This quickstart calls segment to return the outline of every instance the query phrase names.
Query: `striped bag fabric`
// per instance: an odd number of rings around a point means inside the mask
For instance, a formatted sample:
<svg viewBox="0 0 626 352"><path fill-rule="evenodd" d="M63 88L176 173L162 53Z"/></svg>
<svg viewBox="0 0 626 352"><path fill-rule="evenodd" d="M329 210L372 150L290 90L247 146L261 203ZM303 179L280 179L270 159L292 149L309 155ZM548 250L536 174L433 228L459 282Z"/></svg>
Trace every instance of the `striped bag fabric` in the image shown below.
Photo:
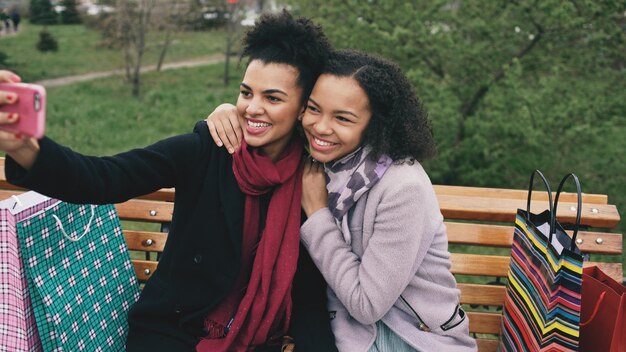
<svg viewBox="0 0 626 352"><path fill-rule="evenodd" d="M583 256L574 243L580 222L581 202L581 191L579 181L573 173L564 177L560 183L553 206L550 188L544 176L537 169L531 176L526 210L518 209L515 224L515 229L507 287L504 304L499 351L578 351L579 343L579 329L581 306L582 265ZM578 195L577 217L573 237L569 237L555 217L559 197L564 183L569 177L573 178L576 184ZM540 176L548 190L550 209L538 214L530 213L530 203L535 173Z"/></svg>

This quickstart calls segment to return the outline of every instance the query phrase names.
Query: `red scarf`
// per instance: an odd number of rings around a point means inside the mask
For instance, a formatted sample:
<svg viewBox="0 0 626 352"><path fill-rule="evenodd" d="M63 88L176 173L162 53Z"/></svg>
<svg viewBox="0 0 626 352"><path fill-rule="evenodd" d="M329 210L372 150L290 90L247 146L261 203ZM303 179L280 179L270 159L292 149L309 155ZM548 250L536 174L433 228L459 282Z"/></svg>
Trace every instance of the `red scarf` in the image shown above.
<svg viewBox="0 0 626 352"><path fill-rule="evenodd" d="M260 345L283 336L289 325L292 307L291 292L292 281L296 270L299 246L299 238L302 178L301 160L303 148L302 142L295 136L278 161L274 162L255 148L249 148L245 142L233 156L233 171L240 189L246 196L244 213L242 255L242 267L232 290L220 305L206 317L205 324L209 331L208 335L200 340L195 350L202 352L209 351L249 351ZM262 235L259 228L260 196L273 190ZM257 242L256 255L251 263ZM224 337L224 326L228 330Z"/></svg>

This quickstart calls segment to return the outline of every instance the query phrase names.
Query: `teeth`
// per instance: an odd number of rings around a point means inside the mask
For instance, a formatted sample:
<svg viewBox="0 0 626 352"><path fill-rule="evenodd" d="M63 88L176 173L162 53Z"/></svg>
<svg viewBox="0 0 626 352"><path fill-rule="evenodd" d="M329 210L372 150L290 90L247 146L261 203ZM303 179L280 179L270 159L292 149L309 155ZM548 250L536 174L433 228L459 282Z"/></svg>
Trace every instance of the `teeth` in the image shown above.
<svg viewBox="0 0 626 352"><path fill-rule="evenodd" d="M332 146L334 143L323 141L319 139L315 138L314 139L315 143L321 146Z"/></svg>
<svg viewBox="0 0 626 352"><path fill-rule="evenodd" d="M253 122L248 120L247 122L250 127L256 128L260 128L267 127L271 126L271 124L262 122Z"/></svg>

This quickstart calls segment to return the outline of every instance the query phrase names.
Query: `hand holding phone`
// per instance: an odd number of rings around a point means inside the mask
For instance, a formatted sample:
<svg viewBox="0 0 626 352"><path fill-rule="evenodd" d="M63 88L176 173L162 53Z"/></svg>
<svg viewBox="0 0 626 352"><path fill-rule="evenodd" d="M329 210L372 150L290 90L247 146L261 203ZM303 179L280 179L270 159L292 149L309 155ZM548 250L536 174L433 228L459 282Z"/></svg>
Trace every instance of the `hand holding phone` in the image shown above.
<svg viewBox="0 0 626 352"><path fill-rule="evenodd" d="M1 129L16 133L19 133L39 139L44 136L45 124L46 92L44 87L39 85L22 83L0 83L0 91L14 92L18 97L17 103L0 105L0 112L17 113L19 117L18 121L13 124L0 126Z"/></svg>

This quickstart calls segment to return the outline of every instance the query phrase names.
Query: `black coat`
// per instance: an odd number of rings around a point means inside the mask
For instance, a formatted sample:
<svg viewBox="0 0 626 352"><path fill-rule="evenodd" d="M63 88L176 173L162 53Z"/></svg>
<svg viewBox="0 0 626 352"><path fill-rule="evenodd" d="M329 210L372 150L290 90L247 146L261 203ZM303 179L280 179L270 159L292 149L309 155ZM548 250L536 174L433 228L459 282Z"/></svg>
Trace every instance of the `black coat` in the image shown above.
<svg viewBox="0 0 626 352"><path fill-rule="evenodd" d="M168 138L142 149L136 149L110 157L91 157L80 155L46 138L40 140L40 153L33 167L27 172L7 157L6 174L10 182L68 202L102 204L120 202L167 187L176 187L173 217L169 235L157 269L146 284L138 301L129 312L130 329L127 344L128 351L166 351L193 350L202 332L202 318L221 302L232 286L240 267L244 197L239 189L232 171L232 158L224 149L214 146L205 122L197 122L193 133ZM302 248L293 291L294 309L290 333L295 337L298 351L335 351L326 308L325 282Z"/></svg>

